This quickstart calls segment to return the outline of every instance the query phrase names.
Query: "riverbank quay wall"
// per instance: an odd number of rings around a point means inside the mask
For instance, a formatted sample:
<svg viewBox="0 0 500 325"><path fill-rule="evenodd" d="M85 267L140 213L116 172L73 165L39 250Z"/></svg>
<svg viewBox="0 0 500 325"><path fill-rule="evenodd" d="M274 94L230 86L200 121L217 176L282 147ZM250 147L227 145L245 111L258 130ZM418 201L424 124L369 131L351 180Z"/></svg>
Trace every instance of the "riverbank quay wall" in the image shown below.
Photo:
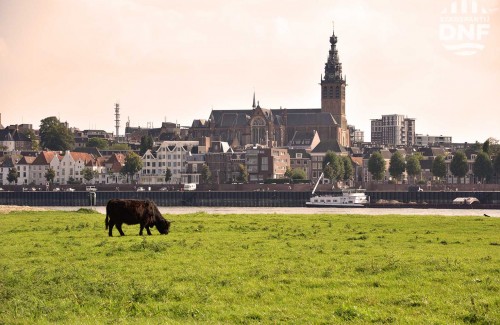
<svg viewBox="0 0 500 325"><path fill-rule="evenodd" d="M133 192L99 191L95 192L95 199L90 192L79 191L71 192L53 192L47 191L25 192L0 192L0 205L43 206L105 206L110 199L131 199L152 200L159 206L191 206L236 207L303 207L311 196L311 192L271 191L234 192L230 191L178 191L174 192L156 191ZM392 202L449 205L456 197L477 197L482 204L500 204L500 192L476 192L366 192L370 197L372 204L381 200ZM331 194L336 192L319 192L318 195Z"/></svg>

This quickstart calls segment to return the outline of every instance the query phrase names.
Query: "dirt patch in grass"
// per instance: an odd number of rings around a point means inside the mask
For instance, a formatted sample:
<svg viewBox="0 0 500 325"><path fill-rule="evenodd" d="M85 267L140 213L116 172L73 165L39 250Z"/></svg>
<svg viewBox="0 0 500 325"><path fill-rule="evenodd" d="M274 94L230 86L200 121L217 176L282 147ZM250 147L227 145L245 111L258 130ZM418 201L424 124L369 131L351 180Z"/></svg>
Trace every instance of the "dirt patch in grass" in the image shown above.
<svg viewBox="0 0 500 325"><path fill-rule="evenodd" d="M0 214L4 214L16 211L48 211L48 209L41 207L22 206L8 205L0 205Z"/></svg>

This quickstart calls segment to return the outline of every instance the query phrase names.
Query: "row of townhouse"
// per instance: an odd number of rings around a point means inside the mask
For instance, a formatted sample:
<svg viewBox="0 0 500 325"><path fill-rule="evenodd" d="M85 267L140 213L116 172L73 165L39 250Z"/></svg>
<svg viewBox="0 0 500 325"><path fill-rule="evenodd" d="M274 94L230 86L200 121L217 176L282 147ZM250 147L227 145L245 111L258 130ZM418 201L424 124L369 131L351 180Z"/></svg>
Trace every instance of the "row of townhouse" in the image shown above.
<svg viewBox="0 0 500 325"><path fill-rule="evenodd" d="M338 155L351 157L354 173L351 185L366 184L375 181L368 169L368 161L374 151L380 151L386 163L386 172L382 182L386 183L392 179L388 171L392 155L398 151L405 157L416 152L400 149L370 148L363 153L344 148L336 142L325 141L318 144L313 150L279 148L255 147L239 152L234 152L226 142L214 141L207 145L200 145L198 141L164 141L154 150L148 150L142 157L143 167L133 179L142 184L166 184L165 177L168 168L171 174L170 184L193 183L201 183L202 166L206 164L210 169L213 183L236 183L240 173L240 166L244 165L248 172L250 182L259 183L269 179L284 178L287 168L302 168L309 179L315 182L322 173L322 163L327 151L333 151ZM121 153L112 153L105 158L87 153L66 151L66 152L43 151L35 157L25 156L16 159L10 156L0 164L0 183L8 184L7 178L10 169L16 167L19 173L18 184L46 185L46 173L49 168L53 168L56 174L54 182L63 186L73 180L77 182L97 184L122 184L128 181L120 172L125 162L125 155ZM444 156L447 169L447 175L444 181L450 184L458 183L458 179L451 174L449 166L454 155L443 148L420 148L422 172L416 179L426 181L434 180L431 170L433 160L439 155ZM468 160L469 171L465 179L465 184L474 183L473 166L476 156L470 153ZM84 180L83 171L86 167L95 172L94 179L88 182ZM402 177L403 183L413 183L408 177L405 172Z"/></svg>
<svg viewBox="0 0 500 325"><path fill-rule="evenodd" d="M114 154L106 159L102 157L97 158L88 153L67 151L63 152L49 151L44 151L37 154L36 157L26 156L17 159L11 156L5 159L0 166L0 181L2 185L9 184L7 179L10 170L15 167L18 172L17 185L46 185L47 182L46 175L49 169L53 169L55 173L54 183L64 185L74 182L86 183L83 172L86 167L95 173L94 178L89 183L99 183L103 184L116 183L124 183L125 179L120 173L126 157L122 154Z"/></svg>
<svg viewBox="0 0 500 325"><path fill-rule="evenodd" d="M156 151L148 150L142 157L143 167L140 173L139 182L143 184L165 184L165 175L168 168L171 172L170 184L189 183L201 183L202 166L207 165L211 173L212 182L219 183L229 183L236 182L240 173L240 165L245 165L248 171L250 182L262 182L267 179L283 178L286 171L290 166L290 156L285 148L250 148L243 152L234 152L226 142L214 141L207 146L200 146L198 141L164 141Z"/></svg>

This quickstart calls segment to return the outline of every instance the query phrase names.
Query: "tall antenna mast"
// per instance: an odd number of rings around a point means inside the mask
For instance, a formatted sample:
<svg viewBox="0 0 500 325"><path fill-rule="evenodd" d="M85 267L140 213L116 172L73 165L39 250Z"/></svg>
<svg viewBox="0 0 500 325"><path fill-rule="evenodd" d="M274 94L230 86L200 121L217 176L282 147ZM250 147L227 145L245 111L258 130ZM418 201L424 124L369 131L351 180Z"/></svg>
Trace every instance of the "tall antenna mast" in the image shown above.
<svg viewBox="0 0 500 325"><path fill-rule="evenodd" d="M120 111L119 105L117 102L115 105L115 119L116 137L116 141L118 141L119 137L120 118L120 116L119 109Z"/></svg>

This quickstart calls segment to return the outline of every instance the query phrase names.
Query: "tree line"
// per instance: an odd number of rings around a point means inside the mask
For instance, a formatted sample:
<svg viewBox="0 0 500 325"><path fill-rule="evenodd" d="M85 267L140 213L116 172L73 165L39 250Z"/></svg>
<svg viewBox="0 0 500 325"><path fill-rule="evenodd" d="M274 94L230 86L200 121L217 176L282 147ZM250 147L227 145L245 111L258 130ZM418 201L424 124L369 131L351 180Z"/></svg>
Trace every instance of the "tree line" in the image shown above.
<svg viewBox="0 0 500 325"><path fill-rule="evenodd" d="M492 151L489 139L479 148L473 146L469 154L473 151L476 155L472 169L474 175L482 184L491 181L495 173L500 176L500 152L497 152L495 158L491 160ZM416 180L416 176L420 174L422 169L420 162L423 158L420 153L409 155L405 161L401 153L397 151L391 157L388 170L389 174L398 182L405 171L409 176ZM466 152L457 150L454 154L449 167L450 171L453 176L457 177L459 181L467 175L469 169ZM375 152L370 157L368 163L368 169L374 179L378 181L382 180L386 171L386 166L385 161L380 152ZM431 172L439 181L446 177L447 169L444 156L440 155L433 160Z"/></svg>

